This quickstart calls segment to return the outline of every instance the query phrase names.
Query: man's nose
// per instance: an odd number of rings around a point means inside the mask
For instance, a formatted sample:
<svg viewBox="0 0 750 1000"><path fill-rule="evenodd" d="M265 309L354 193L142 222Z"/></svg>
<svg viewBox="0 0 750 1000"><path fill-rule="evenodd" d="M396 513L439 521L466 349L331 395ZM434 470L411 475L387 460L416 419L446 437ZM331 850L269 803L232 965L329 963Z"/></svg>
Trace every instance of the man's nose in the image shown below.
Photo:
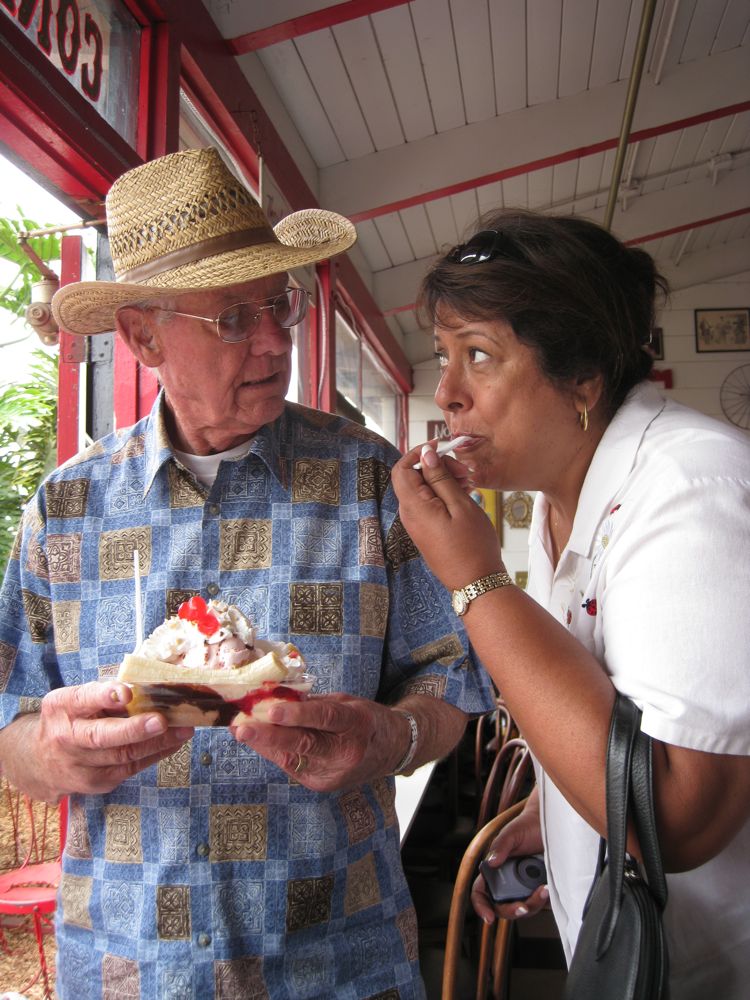
<svg viewBox="0 0 750 1000"><path fill-rule="evenodd" d="M249 339L250 345L250 351L253 356L260 356L264 354L280 355L290 352L292 347L292 340L290 330L281 326L269 311L263 313L259 326L251 335Z"/></svg>

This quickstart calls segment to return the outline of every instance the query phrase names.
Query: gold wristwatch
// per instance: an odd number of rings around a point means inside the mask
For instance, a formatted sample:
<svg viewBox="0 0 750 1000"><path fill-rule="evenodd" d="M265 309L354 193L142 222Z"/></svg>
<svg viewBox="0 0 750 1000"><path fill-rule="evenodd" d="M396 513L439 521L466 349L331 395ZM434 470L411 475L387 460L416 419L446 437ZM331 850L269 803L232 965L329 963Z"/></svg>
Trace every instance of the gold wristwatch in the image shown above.
<svg viewBox="0 0 750 1000"><path fill-rule="evenodd" d="M513 584L513 581L507 572L489 574L480 578L465 587L452 591L452 606L456 615L463 616L466 612L472 600L491 590Z"/></svg>

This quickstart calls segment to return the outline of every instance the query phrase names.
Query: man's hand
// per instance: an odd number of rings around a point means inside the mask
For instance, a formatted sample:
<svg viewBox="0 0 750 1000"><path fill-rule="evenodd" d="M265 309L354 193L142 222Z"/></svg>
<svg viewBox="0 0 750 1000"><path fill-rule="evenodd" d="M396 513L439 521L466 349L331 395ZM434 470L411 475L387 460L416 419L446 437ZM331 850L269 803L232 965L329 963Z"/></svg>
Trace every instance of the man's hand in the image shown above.
<svg viewBox="0 0 750 1000"><path fill-rule="evenodd" d="M404 716L388 707L367 699L340 694L308 698L304 701L274 704L268 711L269 724L255 721L233 727L235 737L284 770L302 784L315 791L333 791L353 786L391 772L403 757L409 744L410 727Z"/></svg>
<svg viewBox="0 0 750 1000"><path fill-rule="evenodd" d="M69 793L100 794L111 791L127 778L170 755L192 735L192 728L167 728L166 721L158 712L123 718L124 707L132 697L130 689L122 683L91 682L83 685L59 688L44 696L39 714L21 716L0 732L0 760L3 772L11 783L37 800L55 802Z"/></svg>

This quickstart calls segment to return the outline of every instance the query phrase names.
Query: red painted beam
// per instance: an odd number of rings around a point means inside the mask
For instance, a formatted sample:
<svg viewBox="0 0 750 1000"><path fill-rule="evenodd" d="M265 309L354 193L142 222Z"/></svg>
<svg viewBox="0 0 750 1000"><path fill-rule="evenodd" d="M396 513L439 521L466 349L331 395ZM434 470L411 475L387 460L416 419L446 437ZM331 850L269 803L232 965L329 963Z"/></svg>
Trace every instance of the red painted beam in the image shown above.
<svg viewBox="0 0 750 1000"><path fill-rule="evenodd" d="M694 229L700 228L704 226L740 216L750 213L750 206L730 211L726 213L704 219L683 224L667 229L624 241L626 245L634 245L643 243L666 237L678 233Z"/></svg>
<svg viewBox="0 0 750 1000"><path fill-rule="evenodd" d="M350 215L351 220L356 223L456 194L492 183L616 148L620 137L614 137L600 142L564 151L553 155L459 182ZM750 110L750 100L646 129L633 131L628 138L629 144Z"/></svg>
<svg viewBox="0 0 750 1000"><path fill-rule="evenodd" d="M251 52L348 21L406 4L410 0L350 0L251 32L227 40L231 51L235 56Z"/></svg>

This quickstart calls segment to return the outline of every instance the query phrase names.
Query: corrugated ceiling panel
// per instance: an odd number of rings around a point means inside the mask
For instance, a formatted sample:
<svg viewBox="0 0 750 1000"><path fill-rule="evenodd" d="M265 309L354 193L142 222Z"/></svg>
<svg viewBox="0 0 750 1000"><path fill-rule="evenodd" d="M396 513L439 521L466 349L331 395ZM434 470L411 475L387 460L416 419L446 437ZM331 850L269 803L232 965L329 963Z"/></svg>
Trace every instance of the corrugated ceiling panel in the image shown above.
<svg viewBox="0 0 750 1000"><path fill-rule="evenodd" d="M526 174L514 177L508 178L502 182L503 186L503 198L505 206L512 208L528 208L528 182Z"/></svg>
<svg viewBox="0 0 750 1000"><path fill-rule="evenodd" d="M528 105L532 106L555 100L557 96L560 50L560 33L562 0L527 0L528 78Z"/></svg>
<svg viewBox="0 0 750 1000"><path fill-rule="evenodd" d="M685 41L681 54L680 63L705 57L710 52L721 23L725 5L724 0L698 0Z"/></svg>
<svg viewBox="0 0 750 1000"><path fill-rule="evenodd" d="M629 17L629 5L621 0L599 0L591 64L589 86L593 88L606 85L619 79L619 71L622 62L624 39Z"/></svg>
<svg viewBox="0 0 750 1000"><path fill-rule="evenodd" d="M566 0L563 11L560 45L560 69L558 91L560 97L571 96L587 89L589 77L596 20L597 0Z"/></svg>
<svg viewBox="0 0 750 1000"><path fill-rule="evenodd" d="M393 266L397 266L414 260L414 254L402 222L398 213L390 213L374 220L376 226Z"/></svg>
<svg viewBox="0 0 750 1000"><path fill-rule="evenodd" d="M401 7L375 14L371 19L383 59L403 131L407 141L412 142L433 134L435 129L430 102L411 18L409 7Z"/></svg>
<svg viewBox="0 0 750 1000"><path fill-rule="evenodd" d="M553 170L552 193L552 200L553 204L566 203L572 203L575 197L578 166L578 161L570 161L565 163L556 164Z"/></svg>
<svg viewBox="0 0 750 1000"><path fill-rule="evenodd" d="M459 240L463 240L475 227L479 212L475 190L470 190L450 197L451 205L455 220Z"/></svg>
<svg viewBox="0 0 750 1000"><path fill-rule="evenodd" d="M277 90L309 152L318 167L325 167L344 160L344 154L321 102L313 87L295 46L292 42L284 42L260 51L259 56L265 70Z"/></svg>
<svg viewBox="0 0 750 1000"><path fill-rule="evenodd" d="M366 258L372 272L386 269L392 265L379 233L373 221L366 221L357 224L358 245Z"/></svg>
<svg viewBox="0 0 750 1000"><path fill-rule="evenodd" d="M347 159L354 159L374 151L374 145L331 30L326 29L298 38L295 42L311 81L325 108L329 119Z"/></svg>
<svg viewBox="0 0 750 1000"><path fill-rule="evenodd" d="M501 182L493 182L477 189L477 198L479 214L482 215L489 211L502 208L504 204L503 197L503 190Z"/></svg>
<svg viewBox="0 0 750 1000"><path fill-rule="evenodd" d="M427 257L435 253L437 249L428 216L423 205L420 205L404 209L400 212L401 218L416 259Z"/></svg>
<svg viewBox="0 0 750 1000"><path fill-rule="evenodd" d="M750 21L750 7L746 0L729 0L726 6L722 20L718 30L714 44L711 49L711 53L725 51L742 43L749 29Z"/></svg>
<svg viewBox="0 0 750 1000"><path fill-rule="evenodd" d="M526 7L525 0L507 0L502 4L490 4L490 23L492 42L495 94L497 113L501 114L525 108L527 104L527 68Z"/></svg>
<svg viewBox="0 0 750 1000"><path fill-rule="evenodd" d="M453 246L459 242L459 237L449 198L442 198L426 204L426 209L439 251L446 246Z"/></svg>
<svg viewBox="0 0 750 1000"><path fill-rule="evenodd" d="M404 137L387 77L369 18L359 18L334 27L333 32L359 105L366 120L368 130L376 150L392 147L404 143Z"/></svg>
<svg viewBox="0 0 750 1000"><path fill-rule="evenodd" d="M528 204L531 209L542 209L549 205L552 200L553 180L553 168L549 167L543 169L534 171L529 174L527 190L528 194Z"/></svg>
<svg viewBox="0 0 750 1000"><path fill-rule="evenodd" d="M494 83L487 70L492 66L491 38L486 0L452 0L451 7L453 25L466 120L472 122L484 121L496 117Z"/></svg>
<svg viewBox="0 0 750 1000"><path fill-rule="evenodd" d="M419 48L419 53L427 84L436 132L442 132L465 124L465 115L461 91L461 84L453 37L450 12L447 0L414 0L410 7Z"/></svg>
<svg viewBox="0 0 750 1000"><path fill-rule="evenodd" d="M663 60L663 69L662 78L666 77L681 61L681 55L690 27L695 6L696 0L680 0L677 10L667 52ZM671 0L673 5L675 0Z"/></svg>

